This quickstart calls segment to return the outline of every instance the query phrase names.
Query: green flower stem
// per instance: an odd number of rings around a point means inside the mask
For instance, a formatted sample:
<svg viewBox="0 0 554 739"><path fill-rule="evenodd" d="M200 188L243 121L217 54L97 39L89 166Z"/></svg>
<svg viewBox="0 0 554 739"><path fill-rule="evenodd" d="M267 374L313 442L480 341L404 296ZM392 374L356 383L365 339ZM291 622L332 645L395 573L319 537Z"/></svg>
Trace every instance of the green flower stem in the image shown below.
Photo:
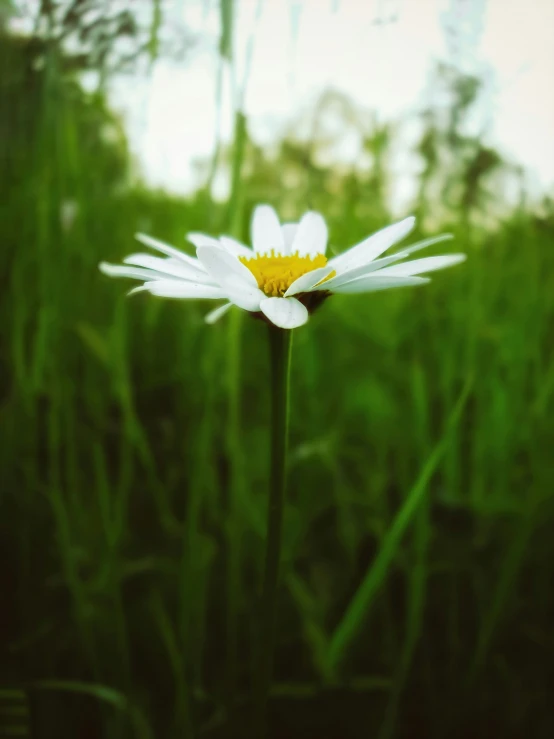
<svg viewBox="0 0 554 739"><path fill-rule="evenodd" d="M266 733L266 710L269 691L271 685L276 624L277 599L286 477L286 462L289 410L289 385L292 332L270 326L269 331L271 376L271 456L266 548L263 585L261 601L261 618L259 636L257 673L254 687L256 702L257 739L261 739Z"/></svg>

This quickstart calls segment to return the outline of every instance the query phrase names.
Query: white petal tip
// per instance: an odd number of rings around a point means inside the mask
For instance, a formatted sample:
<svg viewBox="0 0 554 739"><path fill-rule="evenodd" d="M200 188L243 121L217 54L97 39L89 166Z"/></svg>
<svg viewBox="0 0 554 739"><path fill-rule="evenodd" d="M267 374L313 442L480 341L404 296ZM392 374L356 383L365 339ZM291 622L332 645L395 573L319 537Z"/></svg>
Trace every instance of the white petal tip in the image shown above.
<svg viewBox="0 0 554 739"><path fill-rule="evenodd" d="M304 325L308 320L309 314L305 306L295 298L267 298L260 302L260 310L274 325L280 328L289 330Z"/></svg>
<svg viewBox="0 0 554 739"><path fill-rule="evenodd" d="M328 240L328 230L325 220L321 214L315 211L308 211L301 219L290 247L291 252L298 251L300 255L310 255L325 254Z"/></svg>
<svg viewBox="0 0 554 739"><path fill-rule="evenodd" d="M205 324L212 325L215 323L232 307L232 303L226 303L213 310L204 317Z"/></svg>
<svg viewBox="0 0 554 739"><path fill-rule="evenodd" d="M126 293L127 297L131 296L140 292L147 291L148 287L145 283L145 285L138 286L132 289Z"/></svg>
<svg viewBox="0 0 554 739"><path fill-rule="evenodd" d="M118 266L105 262L101 262L99 265L99 270L104 274L108 276L117 276L120 268Z"/></svg>
<svg viewBox="0 0 554 739"><path fill-rule="evenodd" d="M186 240L187 240L196 247L205 246L220 246L218 239L211 237L199 232L188 232L185 236Z"/></svg>
<svg viewBox="0 0 554 739"><path fill-rule="evenodd" d="M277 252L282 253L285 247L285 243L278 215L273 207L267 204L261 204L255 208L252 215L251 228L251 235L254 252L261 253L269 252L272 248Z"/></svg>

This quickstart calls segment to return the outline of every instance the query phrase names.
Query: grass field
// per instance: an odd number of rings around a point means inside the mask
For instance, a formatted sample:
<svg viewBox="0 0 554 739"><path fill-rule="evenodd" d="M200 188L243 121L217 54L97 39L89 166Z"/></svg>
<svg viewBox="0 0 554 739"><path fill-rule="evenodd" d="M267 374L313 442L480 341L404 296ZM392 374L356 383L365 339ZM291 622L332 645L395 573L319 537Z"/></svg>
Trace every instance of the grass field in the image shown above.
<svg viewBox="0 0 554 739"><path fill-rule="evenodd" d="M125 137L99 96L86 97L50 56L42 72L32 71L32 45L12 39L4 45L0 120L3 132L0 275L1 583L0 720L13 729L28 724L37 739L241 737L248 708L253 634L265 531L269 408L267 340L264 324L236 311L211 328L202 322L210 304L124 297L126 284L108 280L96 269L100 260L117 261L134 250L133 233L139 229L185 249L184 232L231 233L247 240L250 213L257 202L270 202L288 219L313 206L328 218L332 247L338 252L391 221L386 199L390 183L382 137L367 138L376 166L369 172L320 166L312 148L288 140L273 160L248 140L248 122L239 117L236 141L229 155L233 185L229 203L214 203L204 187L187 200L151 191L129 179ZM456 238L435 252L465 251L469 259L423 288L332 298L293 337L290 459L279 631L271 712L274 737L526 737L540 739L554 735L548 683L553 674L554 473L554 212L551 201L508 209L488 182L480 143L430 132L426 143L460 152L460 170L444 169L422 144L426 167L414 211L420 216L420 237L450 230ZM434 205L430 182L449 182L448 201ZM295 173L295 187L281 187L286 171Z"/></svg>

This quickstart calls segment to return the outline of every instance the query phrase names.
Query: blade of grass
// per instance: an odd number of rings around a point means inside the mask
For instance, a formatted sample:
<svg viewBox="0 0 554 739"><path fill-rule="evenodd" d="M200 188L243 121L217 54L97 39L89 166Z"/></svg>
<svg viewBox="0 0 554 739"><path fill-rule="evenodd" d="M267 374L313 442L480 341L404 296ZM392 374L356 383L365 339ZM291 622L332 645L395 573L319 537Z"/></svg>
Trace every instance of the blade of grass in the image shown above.
<svg viewBox="0 0 554 739"><path fill-rule="evenodd" d="M28 697L27 693L20 689L4 688L0 688L0 737L26 737L30 736L30 713Z"/></svg>
<svg viewBox="0 0 554 739"><path fill-rule="evenodd" d="M238 625L242 585L241 581L242 541L240 510L241 502L246 494L243 470L243 457L240 411L240 347L242 327L242 314L234 310L227 325L228 353L227 377L227 405L228 409L226 447L229 466L229 480L227 532L227 575L226 579L227 595L226 642L226 690L228 699L232 704L236 689L238 665ZM234 119L233 154L231 178L231 190L227 215L227 220L232 236L239 236L241 232L243 191L242 172L244 162L246 138L246 119L242 111L236 110ZM228 15L233 6L230 1L222 0L222 56L228 53L228 57L232 63L231 24L232 19ZM223 46L225 36L228 36L228 46Z"/></svg>
<svg viewBox="0 0 554 739"><path fill-rule="evenodd" d="M408 571L408 603L406 623L406 634L402 650L391 689L383 723L379 735L379 739L389 739L394 733L402 694L421 632L427 589L428 554L431 531L429 507L429 497L425 495L415 515L414 530L414 539L412 544L413 556L413 564ZM412 395L415 407L414 420L416 443L423 456L430 447L429 397L425 383L425 376L420 366L415 365L412 374Z"/></svg>
<svg viewBox="0 0 554 739"><path fill-rule="evenodd" d="M534 530L535 516L535 509L531 508L525 514L507 552L504 557L501 571L491 599L490 606L482 622L473 659L467 677L467 682L471 682L476 676L479 670L483 665L489 650L495 629L500 621L506 603L523 562L527 544Z"/></svg>
<svg viewBox="0 0 554 739"><path fill-rule="evenodd" d="M191 707L191 698L185 670L185 661L180 649L176 633L159 593L154 593L151 602L151 608L158 627L158 632L166 650L171 667L175 686L174 725L176 732L184 739L191 739L194 735Z"/></svg>
<svg viewBox="0 0 554 739"><path fill-rule="evenodd" d="M238 661L238 631L242 584L241 570L242 552L242 520L240 514L240 501L244 493L243 456L241 446L241 427L239 406L240 394L240 364L242 316L235 310L230 318L227 330L227 400L228 410L226 444L226 449L229 462L229 484L226 504L227 512L225 525L227 546L226 553L226 562L227 574L226 578L227 598L226 643L226 688L229 701L233 701L237 683Z"/></svg>
<svg viewBox="0 0 554 739"><path fill-rule="evenodd" d="M195 687L201 684L202 676L204 641L204 629L207 605L206 594L210 577L208 565L199 554L201 543L201 525L202 515L210 509L210 500L205 499L207 490L212 490L211 508L218 508L218 503L214 500L217 488L215 470L214 436L217 424L216 409L218 386L217 381L218 367L221 360L221 348L218 344L219 335L216 335L213 341L209 342L201 361L202 376L205 380L203 403L204 410L194 448L193 458L195 462L192 468L187 493L186 517L183 534L180 581L179 626L180 641L187 655L186 668Z"/></svg>
<svg viewBox="0 0 554 739"><path fill-rule="evenodd" d="M59 680L41 680L28 685L27 690L52 691L57 691L88 696L127 714L134 728L134 735L139 739L154 739L154 734L140 709L132 703L120 692L110 687L101 684Z"/></svg>
<svg viewBox="0 0 554 739"><path fill-rule="evenodd" d="M395 518L391 528L384 540L376 558L370 567L350 603L341 621L335 629L330 642L329 652L327 656L328 668L332 673L336 673L364 622L367 618L376 594L383 582L401 541L403 535L423 498L429 483L447 449L450 440L449 431L457 426L466 403L472 383L471 378L466 383L451 414L442 437L426 461L416 482L408 494L405 502Z"/></svg>

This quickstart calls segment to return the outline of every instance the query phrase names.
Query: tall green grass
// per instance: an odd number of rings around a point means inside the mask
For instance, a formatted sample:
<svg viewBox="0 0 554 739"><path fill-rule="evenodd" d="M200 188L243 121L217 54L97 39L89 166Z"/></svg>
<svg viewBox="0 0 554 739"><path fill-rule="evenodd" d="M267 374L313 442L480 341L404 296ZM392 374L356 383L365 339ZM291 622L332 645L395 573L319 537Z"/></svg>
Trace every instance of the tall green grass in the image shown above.
<svg viewBox="0 0 554 739"><path fill-rule="evenodd" d="M124 297L125 285L103 279L96 266L103 259L115 261L134 249L132 233L143 230L185 248L185 231L231 232L245 240L254 203L270 201L290 219L312 206L328 216L332 248L342 250L388 221L385 136L368 136L366 145L383 164L372 172L342 172L320 165L312 148L287 140L273 160L249 141L247 119L238 111L230 204L213 203L204 188L186 200L127 184L128 161L124 137L100 96L87 97L62 71L62 58L51 52L42 71L33 70L34 49L27 40L4 39L1 117L3 140L0 366L3 637L0 680L28 696L34 736L160 737L241 736L245 723L263 542L267 484L268 360L263 326L236 313L211 328L202 323L207 305ZM445 211L443 228L455 233L454 249L469 253L465 266L439 275L426 289L330 299L295 337L292 376L290 483L285 519L283 580L273 705L274 736L549 736L554 727L545 686L552 662L553 408L554 220L548 201L539 212L516 210L486 229L463 193ZM433 213L433 203L422 191L419 213ZM298 184L282 189L283 176L291 172ZM439 175L439 164L430 158L427 176Z"/></svg>

